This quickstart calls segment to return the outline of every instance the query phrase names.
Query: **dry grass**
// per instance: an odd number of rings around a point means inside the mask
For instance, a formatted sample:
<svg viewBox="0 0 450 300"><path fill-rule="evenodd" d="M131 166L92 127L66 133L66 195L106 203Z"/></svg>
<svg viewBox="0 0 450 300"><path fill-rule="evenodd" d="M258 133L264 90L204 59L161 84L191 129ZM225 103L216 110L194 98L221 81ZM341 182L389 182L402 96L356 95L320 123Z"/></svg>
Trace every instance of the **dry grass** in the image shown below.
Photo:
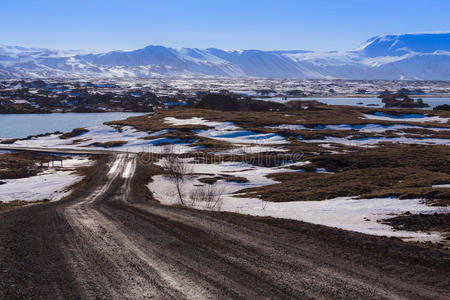
<svg viewBox="0 0 450 300"><path fill-rule="evenodd" d="M402 199L407 198L424 198L440 204L450 205L450 191L447 189L433 188L432 185L450 182L450 166L449 162L450 152L445 146L426 146L392 145L388 147L369 149L364 149L359 152L345 154L312 156L304 158L312 162L309 168L323 168L336 174L329 174L305 172L301 173L281 173L269 175L271 178L282 183L273 185L245 190L245 197L259 197L265 200L278 202L287 201L302 201L321 200L344 196L358 196L365 198L397 196Z"/></svg>
<svg viewBox="0 0 450 300"><path fill-rule="evenodd" d="M40 204L48 202L49 201L28 201L14 200L16 201L11 201L6 203L0 202L0 212L15 209L28 205L36 204Z"/></svg>
<svg viewBox="0 0 450 300"><path fill-rule="evenodd" d="M226 182L230 182L245 183L249 182L247 178L229 175L220 174L222 175L211 177L207 177L198 179L198 181L199 181L206 184L214 184L218 181L221 180Z"/></svg>
<svg viewBox="0 0 450 300"><path fill-rule="evenodd" d="M431 231L450 232L450 214L418 214L414 215L409 213L399 216L393 218L385 219L384 223L394 227L397 230L422 231ZM450 241L450 238L447 239Z"/></svg>
<svg viewBox="0 0 450 300"><path fill-rule="evenodd" d="M71 131L72 132L65 133L59 136L60 139L66 139L79 136L80 135L88 132L90 130L88 130L84 128L76 128Z"/></svg>
<svg viewBox="0 0 450 300"><path fill-rule="evenodd" d="M23 178L33 176L42 170L40 163L45 163L49 162L52 158L51 156L34 152L15 152L11 153L0 154L0 179L12 179Z"/></svg>
<svg viewBox="0 0 450 300"><path fill-rule="evenodd" d="M179 108L168 110L158 111L150 118L146 116L131 117L125 120L109 122L108 124L121 126L130 125L141 131L156 131L168 128L192 130L199 129L205 129L206 127L202 125L190 125L176 126L164 122L164 117L173 117L183 119L195 117L201 117L211 121L230 121L247 130L261 130L264 126L280 124L302 124L306 126L324 125L331 124L348 124L352 125L369 123L390 124L396 123L408 124L408 122L403 120L389 121L383 121L369 120L360 118L362 113L368 113L381 112L389 114L395 114L406 113L404 114L418 113L418 110L403 109L399 110L385 109L376 109L342 106L321 106L316 110L306 110L283 112L257 112L221 111L201 109L183 108ZM445 117L450 117L450 112L442 111L436 112L434 111L425 113ZM450 127L450 125L438 123L433 124L436 126Z"/></svg>
<svg viewBox="0 0 450 300"><path fill-rule="evenodd" d="M89 146L91 146L107 148L119 147L123 145L127 144L127 141L110 141L108 142L102 143L98 142L90 144Z"/></svg>
<svg viewBox="0 0 450 300"><path fill-rule="evenodd" d="M136 176L132 179L136 182L135 186L137 186L137 192L139 196L149 202L158 203L160 202L154 198L152 192L147 188L147 184L153 181L153 176L158 175L166 173L163 168L154 164L159 158L155 156L146 157L145 154L141 154L141 156L138 160L138 163L136 171Z"/></svg>

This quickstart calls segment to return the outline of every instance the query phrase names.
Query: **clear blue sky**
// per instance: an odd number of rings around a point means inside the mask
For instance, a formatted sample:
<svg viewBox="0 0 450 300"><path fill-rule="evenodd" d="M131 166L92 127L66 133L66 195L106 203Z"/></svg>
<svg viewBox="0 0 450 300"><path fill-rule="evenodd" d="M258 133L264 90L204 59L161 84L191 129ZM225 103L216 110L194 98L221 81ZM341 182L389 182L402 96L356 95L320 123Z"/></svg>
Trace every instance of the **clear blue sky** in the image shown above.
<svg viewBox="0 0 450 300"><path fill-rule="evenodd" d="M301 49L324 50L349 50L355 48L364 41L377 34L434 31L450 31L450 0L444 0L281 0L108 0L0 0L0 44L68 49L83 49L99 51L118 49L136 49L150 44L174 47L195 47L202 48L215 47L225 49Z"/></svg>

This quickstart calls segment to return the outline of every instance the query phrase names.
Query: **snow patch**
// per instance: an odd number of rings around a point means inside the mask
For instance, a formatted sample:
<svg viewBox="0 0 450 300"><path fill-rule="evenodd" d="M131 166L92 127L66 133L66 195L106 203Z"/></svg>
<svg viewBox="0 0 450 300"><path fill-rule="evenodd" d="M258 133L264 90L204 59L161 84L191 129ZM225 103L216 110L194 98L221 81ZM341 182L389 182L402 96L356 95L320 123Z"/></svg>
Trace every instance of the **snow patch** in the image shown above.
<svg viewBox="0 0 450 300"><path fill-rule="evenodd" d="M372 123L366 123L368 124L363 124L351 125L347 124L325 125L318 125L312 128L305 127L304 125L290 124L284 124L273 126L268 126L265 128L275 129L298 130L357 130L361 132L372 133L382 133L388 131L397 131L407 129L423 129L435 131L450 131L450 128L438 127L426 127L415 125L400 124L384 125Z"/></svg>
<svg viewBox="0 0 450 300"><path fill-rule="evenodd" d="M167 117L164 119L166 123L177 126L192 125L202 125L210 127L219 128L223 130L229 130L238 129L237 125L236 127L232 122L217 122L205 120L204 118L200 117L194 117L186 119L180 119L172 117Z"/></svg>
<svg viewBox="0 0 450 300"><path fill-rule="evenodd" d="M450 213L450 208L436 207L429 207L420 200L402 200L391 198L367 199L356 199L345 197L320 201L305 201L274 203L270 202L265 204L260 199L247 199L227 197L222 206L222 210L260 216L267 216L297 220L368 234L382 236L394 236L400 238L411 240L430 241L437 242L443 239L439 232L421 232L399 231L394 230L391 226L377 222L387 218L390 218L408 211L414 214L424 213L428 214L445 211Z"/></svg>
<svg viewBox="0 0 450 300"><path fill-rule="evenodd" d="M369 114L362 114L362 118L367 119L377 120L390 121L398 121L399 119L410 122L418 122L422 123L427 122L437 122L445 124L448 123L449 118L444 118L437 116L414 115L397 116L380 113L380 114L375 115Z"/></svg>
<svg viewBox="0 0 450 300"><path fill-rule="evenodd" d="M27 140L19 140L10 145L16 147L60 148L65 149L95 149L107 151L113 151L132 152L136 153L140 152L163 153L164 147L159 144L166 143L173 143L175 153L187 153L195 150L195 148L186 144L180 143L177 139L156 138L160 135L164 134L169 131L160 131L149 134L136 130L130 126L125 126L120 128L106 125L87 127L88 132L78 136L66 139L60 139L58 135L53 134L48 136L34 138ZM103 144L115 141L124 142L124 144L108 148L91 145L97 143ZM156 139L144 139L153 135Z"/></svg>
<svg viewBox="0 0 450 300"><path fill-rule="evenodd" d="M49 169L42 172L35 176L25 178L13 179L5 179L1 180L4 184L0 185L0 202L10 202L15 200L26 201L37 201L47 199L51 201L56 201L61 199L70 194L70 190L68 188L82 179L82 177L74 172L74 168L78 167L91 165L93 163L86 156L73 156L72 158L63 160L63 167L56 169Z"/></svg>
<svg viewBox="0 0 450 300"><path fill-rule="evenodd" d="M383 142L388 142L402 144L410 144L433 145L450 145L450 139L426 138L416 138L396 137L392 138L380 137L371 137L355 139L337 137L327 136L324 139L301 140L306 143L318 143L322 144L328 148L330 143L341 144L349 146L354 146L358 147L376 145Z"/></svg>
<svg viewBox="0 0 450 300"><path fill-rule="evenodd" d="M436 185L432 185L433 188L450 188L450 184L438 184Z"/></svg>

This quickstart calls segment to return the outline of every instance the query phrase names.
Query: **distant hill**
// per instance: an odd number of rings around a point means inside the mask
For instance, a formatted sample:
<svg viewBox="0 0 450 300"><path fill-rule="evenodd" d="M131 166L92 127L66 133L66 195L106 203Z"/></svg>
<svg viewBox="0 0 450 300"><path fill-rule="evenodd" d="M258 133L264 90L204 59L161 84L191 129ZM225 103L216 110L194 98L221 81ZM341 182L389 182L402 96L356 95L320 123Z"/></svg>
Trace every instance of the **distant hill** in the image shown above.
<svg viewBox="0 0 450 300"><path fill-rule="evenodd" d="M151 46L131 51L115 51L103 53L85 53L37 48L27 48L11 46L0 46L0 78L79 77L175 77L212 76L241 78L250 77L314 79L334 78L345 79L418 79L427 80L450 80L450 33L420 33L415 34L383 35L371 38L356 50L343 52L331 51L309 51L305 50L273 51L250 50L228 51L212 48L207 49L187 48L176 49L160 46Z"/></svg>

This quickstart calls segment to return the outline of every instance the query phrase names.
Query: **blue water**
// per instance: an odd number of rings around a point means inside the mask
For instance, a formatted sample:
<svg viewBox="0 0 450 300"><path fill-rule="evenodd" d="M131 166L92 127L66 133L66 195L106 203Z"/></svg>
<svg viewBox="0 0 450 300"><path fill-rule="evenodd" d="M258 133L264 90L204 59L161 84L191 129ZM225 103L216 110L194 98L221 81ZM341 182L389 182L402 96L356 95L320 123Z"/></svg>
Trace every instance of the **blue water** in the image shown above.
<svg viewBox="0 0 450 300"><path fill-rule="evenodd" d="M277 134L272 133L266 134L258 133L251 131L238 131L236 132L221 134L214 137L221 138L234 138L245 137L250 140L262 140L267 139L278 136Z"/></svg>
<svg viewBox="0 0 450 300"><path fill-rule="evenodd" d="M283 103L289 101L314 100L331 105L347 105L351 106L372 107L370 106L379 107L384 107L384 103L382 103L382 99L378 98L350 98L328 97L322 98L318 97L298 98L288 98L288 100L284 100L280 97L275 97L271 98L254 98L260 100L280 102ZM423 109L431 109L439 105L448 104L450 105L450 98L433 98L423 97L423 102L428 104L431 106Z"/></svg>
<svg viewBox="0 0 450 300"><path fill-rule="evenodd" d="M419 118L425 118L425 115L423 114L407 114L393 115L380 112L375 112L374 115L379 116L387 117L395 119L402 119Z"/></svg>
<svg viewBox="0 0 450 300"><path fill-rule="evenodd" d="M224 134L217 135L216 137L223 138L235 138L247 136L256 135L256 133L252 131L238 131L236 132L235 132Z"/></svg>
<svg viewBox="0 0 450 300"><path fill-rule="evenodd" d="M31 135L36 135L58 131L65 132L69 132L75 128L95 126L101 125L105 122L124 119L133 116L142 115L146 113L109 112L106 113L63 113L41 114L0 114L0 138L24 138Z"/></svg>
<svg viewBox="0 0 450 300"><path fill-rule="evenodd" d="M261 140L268 139L273 137L277 137L279 135L271 133L269 134L257 134L257 136L255 132L255 136L251 136L247 138L253 140Z"/></svg>
<svg viewBox="0 0 450 300"><path fill-rule="evenodd" d="M373 140L380 139L383 137L365 137L361 138L354 139L352 140L359 141L364 141Z"/></svg>

